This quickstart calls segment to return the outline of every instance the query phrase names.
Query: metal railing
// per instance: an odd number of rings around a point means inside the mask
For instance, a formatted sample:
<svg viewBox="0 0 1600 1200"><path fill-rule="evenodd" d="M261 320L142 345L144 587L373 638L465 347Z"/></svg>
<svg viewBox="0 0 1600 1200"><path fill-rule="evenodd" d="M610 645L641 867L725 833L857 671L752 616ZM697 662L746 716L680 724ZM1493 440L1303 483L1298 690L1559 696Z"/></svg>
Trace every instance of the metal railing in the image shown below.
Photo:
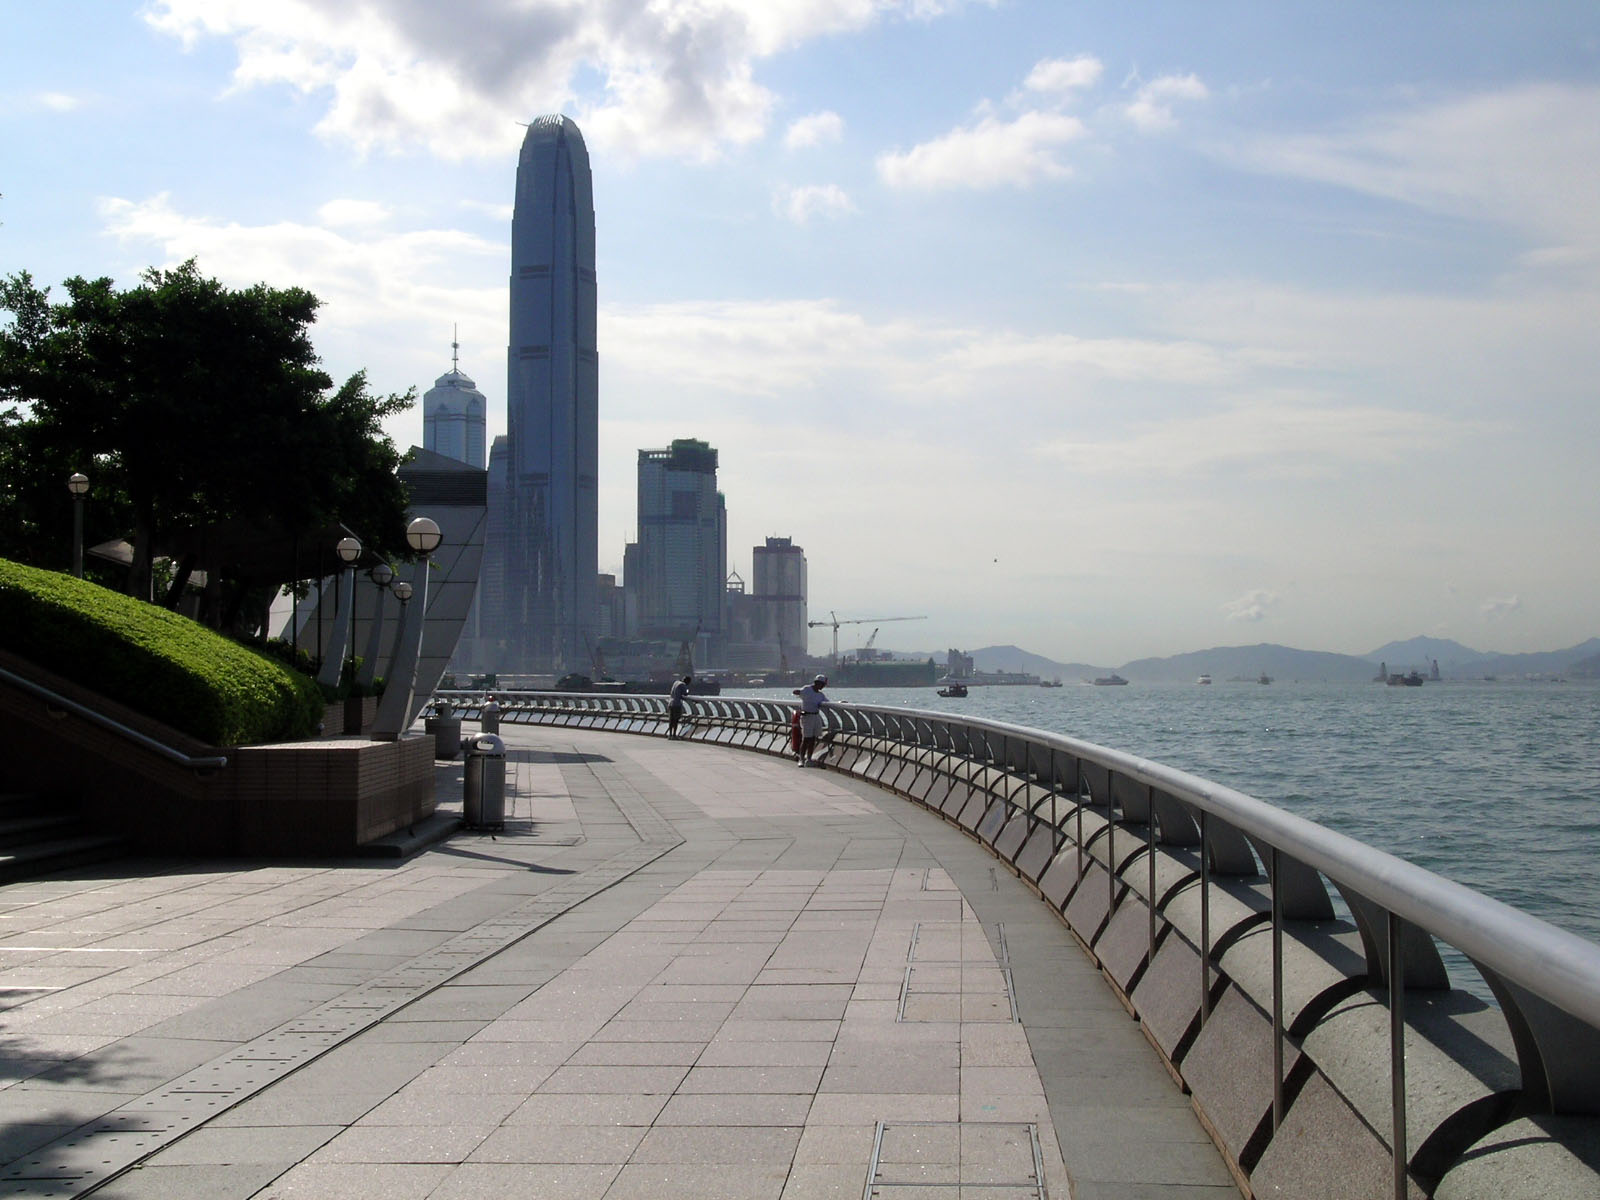
<svg viewBox="0 0 1600 1200"><path fill-rule="evenodd" d="M1387 1005L1387 1111L1362 1114L1372 1129L1387 1127L1393 1195L1406 1197L1409 1176L1430 1190L1458 1150L1516 1112L1600 1115L1600 946L1373 847L1224 786L1153 761L1063 735L986 720L918 710L835 704L824 709L826 764L904 795L945 815L986 844L1058 910L1136 1011L1158 954L1193 953L1193 1023L1161 1049L1175 1069L1215 1015L1219 995L1236 986L1271 1019L1270 1137L1283 1122L1290 1101L1285 1052L1300 1053L1320 1019L1341 1000L1362 991ZM1408 1156L1407 1089L1407 993L1447 993L1452 988L1437 942L1462 952L1496 998L1520 1081L1516 1104L1480 1104L1432 1118L1428 1162ZM496 692L502 721L661 734L667 729L665 696ZM771 753L787 753L794 703L752 698L692 698L686 737ZM1270 986L1262 986L1240 948L1265 926L1269 930ZM1312 948L1345 935L1341 983L1328 986L1329 953ZM465 718L477 717L483 693L440 692ZM1308 989L1298 969L1314 959L1322 982ZM1129 913L1139 917L1143 946L1129 948ZM1286 992L1299 992L1292 1022ZM1337 912L1329 884L1344 902Z"/></svg>
<svg viewBox="0 0 1600 1200"><path fill-rule="evenodd" d="M70 714L108 731L144 749L184 768L198 772L223 769L229 764L227 756L192 756L128 726L92 708L85 706L31 680L0 667L0 681L43 701L49 710Z"/></svg>

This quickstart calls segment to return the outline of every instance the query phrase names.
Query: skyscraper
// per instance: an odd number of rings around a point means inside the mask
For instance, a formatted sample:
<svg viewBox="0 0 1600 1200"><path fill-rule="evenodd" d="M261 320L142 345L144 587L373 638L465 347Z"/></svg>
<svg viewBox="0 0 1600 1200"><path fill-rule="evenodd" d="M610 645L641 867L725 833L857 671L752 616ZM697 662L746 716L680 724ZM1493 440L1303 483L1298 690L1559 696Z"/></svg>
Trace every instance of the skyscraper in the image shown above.
<svg viewBox="0 0 1600 1200"><path fill-rule="evenodd" d="M520 152L512 226L507 407L508 416L503 597L496 614L505 648L504 671L562 671L587 669L596 640L598 402L594 207L587 150L576 124L562 116L544 116L530 124Z"/></svg>
<svg viewBox="0 0 1600 1200"><path fill-rule="evenodd" d="M804 656L808 651L807 564L803 549L786 537L766 537L764 546L753 547L753 594L766 618L756 635L761 641L770 636L777 641L783 655Z"/></svg>
<svg viewBox="0 0 1600 1200"><path fill-rule="evenodd" d="M727 570L725 502L716 485L717 451L706 443L692 439L677 439L667 449L638 451L638 540L634 566L625 568L625 584L635 597L639 637L689 643L694 645L696 665L719 665L725 635L723 613Z"/></svg>
<svg viewBox="0 0 1600 1200"><path fill-rule="evenodd" d="M423 396L424 448L479 469L485 468L486 418L486 400L472 379L460 371L457 353L460 343L452 341L452 370L437 379L434 386Z"/></svg>

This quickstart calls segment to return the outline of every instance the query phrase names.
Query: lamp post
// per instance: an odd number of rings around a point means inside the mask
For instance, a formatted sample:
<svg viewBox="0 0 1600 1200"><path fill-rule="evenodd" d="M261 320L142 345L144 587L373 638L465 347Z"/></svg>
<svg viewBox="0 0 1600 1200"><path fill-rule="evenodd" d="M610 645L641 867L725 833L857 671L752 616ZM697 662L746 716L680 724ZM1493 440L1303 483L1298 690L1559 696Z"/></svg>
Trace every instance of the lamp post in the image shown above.
<svg viewBox="0 0 1600 1200"><path fill-rule="evenodd" d="M361 543L353 536L346 536L336 544L335 550L344 567L341 578L336 583L336 604L333 628L318 676L318 682L329 688L336 688L340 681L351 622L354 596L354 565L362 553ZM318 625L321 626L321 604L318 609Z"/></svg>
<svg viewBox="0 0 1600 1200"><path fill-rule="evenodd" d="M71 572L74 577L81 579L83 574L83 513L85 500L89 489L89 480L84 474L76 472L69 476L67 487L73 498L74 523Z"/></svg>
<svg viewBox="0 0 1600 1200"><path fill-rule="evenodd" d="M365 657L355 680L364 689L371 688L375 682L379 655L381 651L381 639L385 593L394 577L393 569L385 562L380 562L367 573L375 586L375 596Z"/></svg>
<svg viewBox="0 0 1600 1200"><path fill-rule="evenodd" d="M442 542L442 534L437 524L429 518L419 516L407 528L408 543L418 556L414 574L419 582L415 594L419 602L414 610L403 600L403 618L389 678L371 735L374 739L396 740L411 720L416 678L426 619L429 556ZM396 595L401 596L401 587L411 588L404 580L393 585Z"/></svg>

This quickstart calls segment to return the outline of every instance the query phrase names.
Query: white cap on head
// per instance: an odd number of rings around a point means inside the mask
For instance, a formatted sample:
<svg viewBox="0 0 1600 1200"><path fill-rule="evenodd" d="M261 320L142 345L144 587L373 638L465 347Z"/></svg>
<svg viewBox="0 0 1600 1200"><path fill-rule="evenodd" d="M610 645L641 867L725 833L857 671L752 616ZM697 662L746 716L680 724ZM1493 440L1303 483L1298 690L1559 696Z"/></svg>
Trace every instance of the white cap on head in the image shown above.
<svg viewBox="0 0 1600 1200"><path fill-rule="evenodd" d="M820 674L814 677L813 684L825 684L827 681L827 677Z"/></svg>

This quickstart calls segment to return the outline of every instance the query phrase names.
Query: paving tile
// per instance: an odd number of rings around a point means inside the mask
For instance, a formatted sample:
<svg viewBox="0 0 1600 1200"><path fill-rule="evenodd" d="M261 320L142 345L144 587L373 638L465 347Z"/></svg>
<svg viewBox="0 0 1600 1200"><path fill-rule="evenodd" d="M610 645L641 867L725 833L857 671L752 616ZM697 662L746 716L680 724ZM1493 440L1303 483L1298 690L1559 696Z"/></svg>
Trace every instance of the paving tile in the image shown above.
<svg viewBox="0 0 1600 1200"><path fill-rule="evenodd" d="M722 1165L650 1164L629 1164L620 1171L606 1195L606 1200L779 1200L788 1174L788 1169Z"/></svg>
<svg viewBox="0 0 1600 1200"><path fill-rule="evenodd" d="M643 1163L788 1165L793 1159L802 1129L794 1126L731 1126L718 1128L690 1126L657 1126L649 1131L635 1149L631 1162Z"/></svg>
<svg viewBox="0 0 1600 1200"><path fill-rule="evenodd" d="M318 1162L299 1164L271 1182L260 1194L262 1200L372 1200L376 1196L388 1200L425 1200L451 1172L451 1166L443 1164L349 1163Z"/></svg>
<svg viewBox="0 0 1600 1200"><path fill-rule="evenodd" d="M655 1125L744 1126L768 1125L797 1126L806 1123L813 1104L812 1094L741 1094L737 1095L705 1093L701 1094L678 1094L670 1097L655 1119Z"/></svg>
<svg viewBox="0 0 1600 1200"><path fill-rule="evenodd" d="M489 1163L470 1162L456 1167L429 1196L429 1200L504 1200L508 1197L559 1197L563 1200L602 1200L621 1167L614 1165Z"/></svg>
<svg viewBox="0 0 1600 1200"><path fill-rule="evenodd" d="M619 1166L626 1162L649 1130L647 1126L518 1124L502 1126L490 1133L470 1155L470 1160L477 1162L561 1164L612 1164Z"/></svg>

